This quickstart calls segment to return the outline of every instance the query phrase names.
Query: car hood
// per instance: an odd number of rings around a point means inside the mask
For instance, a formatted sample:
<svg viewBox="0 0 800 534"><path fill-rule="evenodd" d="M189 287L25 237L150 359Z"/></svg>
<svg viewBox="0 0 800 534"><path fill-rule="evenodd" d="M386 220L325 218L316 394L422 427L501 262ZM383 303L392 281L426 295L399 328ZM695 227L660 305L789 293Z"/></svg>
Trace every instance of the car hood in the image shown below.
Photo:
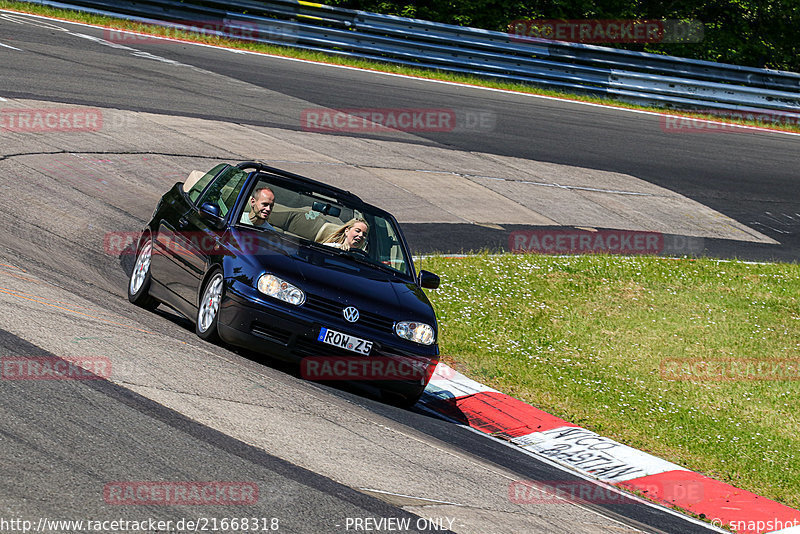
<svg viewBox="0 0 800 534"><path fill-rule="evenodd" d="M229 273L244 275L255 282L262 273L269 272L298 286L311 298L320 298L339 303L344 307L350 305L398 320L425 321L435 326L435 315L427 297L418 285L404 277L395 275L317 248L274 233L239 229L231 229L228 246L234 251L233 265L226 269Z"/></svg>

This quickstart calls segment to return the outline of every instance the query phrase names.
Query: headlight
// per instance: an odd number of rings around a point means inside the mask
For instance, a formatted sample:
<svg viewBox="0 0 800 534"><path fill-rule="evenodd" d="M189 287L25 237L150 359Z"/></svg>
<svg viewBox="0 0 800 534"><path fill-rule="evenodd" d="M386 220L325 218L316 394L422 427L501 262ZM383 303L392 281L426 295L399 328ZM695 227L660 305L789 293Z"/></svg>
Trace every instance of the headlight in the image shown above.
<svg viewBox="0 0 800 534"><path fill-rule="evenodd" d="M264 274L259 279L257 285L257 289L264 294L291 304L298 306L304 303L305 299L305 295L303 291L295 286L271 274Z"/></svg>
<svg viewBox="0 0 800 534"><path fill-rule="evenodd" d="M395 332L399 337L410 340L423 345L430 345L435 341L433 328L429 325L422 323L407 321L400 321L395 326Z"/></svg>

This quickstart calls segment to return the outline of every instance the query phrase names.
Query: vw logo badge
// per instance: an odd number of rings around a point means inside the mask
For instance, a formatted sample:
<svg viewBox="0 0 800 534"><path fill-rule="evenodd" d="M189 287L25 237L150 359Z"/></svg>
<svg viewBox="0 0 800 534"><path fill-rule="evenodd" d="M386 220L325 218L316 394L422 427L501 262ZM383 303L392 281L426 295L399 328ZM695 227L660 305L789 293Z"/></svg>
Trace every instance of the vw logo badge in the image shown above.
<svg viewBox="0 0 800 534"><path fill-rule="evenodd" d="M354 323L359 320L359 312L356 308L352 306L348 306L347 308L343 309L343 315L345 319L349 322Z"/></svg>

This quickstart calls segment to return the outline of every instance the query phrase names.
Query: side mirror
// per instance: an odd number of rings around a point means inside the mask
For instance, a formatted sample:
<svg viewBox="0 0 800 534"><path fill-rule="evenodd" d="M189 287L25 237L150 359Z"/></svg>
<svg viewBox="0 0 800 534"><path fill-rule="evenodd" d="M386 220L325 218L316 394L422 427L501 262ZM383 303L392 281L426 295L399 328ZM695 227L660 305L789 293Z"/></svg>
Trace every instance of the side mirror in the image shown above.
<svg viewBox="0 0 800 534"><path fill-rule="evenodd" d="M207 222L216 229L220 229L223 223L223 219L221 216L219 206L213 203L203 203L199 209L199 217Z"/></svg>
<svg viewBox="0 0 800 534"><path fill-rule="evenodd" d="M440 284L440 278L435 274L425 270L421 270L419 273L419 282L421 287L429 289L437 289Z"/></svg>

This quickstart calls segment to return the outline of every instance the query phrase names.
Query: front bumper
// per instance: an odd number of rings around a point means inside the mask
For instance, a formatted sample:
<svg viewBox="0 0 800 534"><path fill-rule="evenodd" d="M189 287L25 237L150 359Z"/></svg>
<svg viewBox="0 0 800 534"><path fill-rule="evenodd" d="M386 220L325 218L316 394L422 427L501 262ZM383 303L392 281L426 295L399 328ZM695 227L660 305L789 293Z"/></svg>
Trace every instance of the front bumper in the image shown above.
<svg viewBox="0 0 800 534"><path fill-rule="evenodd" d="M322 373L319 380L340 380L365 383L371 386L405 395L413 395L425 388L439 359L438 345L422 346L398 338L391 332L379 332L367 327L357 328L311 310L273 301L268 297L255 299L236 290L235 285L228 285L220 307L218 326L220 336L225 342L284 360L300 363L303 377L314 380L314 375L305 372L313 369L335 371L333 375ZM365 356L320 342L317 338L323 326L343 333L372 341L373 345L370 355ZM346 368L342 362L348 363L346 372L338 372ZM369 366L369 372L363 372Z"/></svg>

